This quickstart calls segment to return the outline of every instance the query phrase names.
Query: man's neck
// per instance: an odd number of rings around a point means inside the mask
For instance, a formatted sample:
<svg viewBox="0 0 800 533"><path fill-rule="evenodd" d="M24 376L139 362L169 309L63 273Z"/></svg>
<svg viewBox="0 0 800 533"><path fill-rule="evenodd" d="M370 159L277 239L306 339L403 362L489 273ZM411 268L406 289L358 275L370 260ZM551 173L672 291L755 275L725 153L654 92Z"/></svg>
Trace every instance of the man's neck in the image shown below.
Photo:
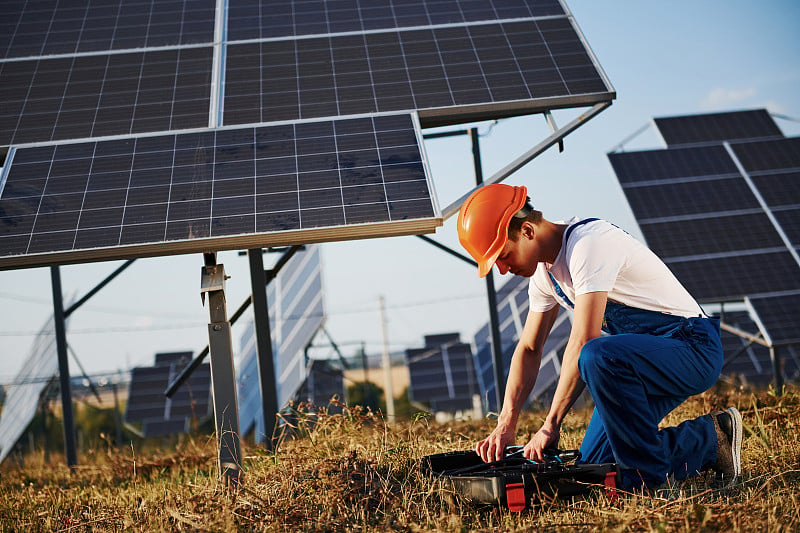
<svg viewBox="0 0 800 533"><path fill-rule="evenodd" d="M544 219L540 224L539 233L540 241L545 261L550 264L554 263L561 249L564 233L569 226L566 224L556 224Z"/></svg>

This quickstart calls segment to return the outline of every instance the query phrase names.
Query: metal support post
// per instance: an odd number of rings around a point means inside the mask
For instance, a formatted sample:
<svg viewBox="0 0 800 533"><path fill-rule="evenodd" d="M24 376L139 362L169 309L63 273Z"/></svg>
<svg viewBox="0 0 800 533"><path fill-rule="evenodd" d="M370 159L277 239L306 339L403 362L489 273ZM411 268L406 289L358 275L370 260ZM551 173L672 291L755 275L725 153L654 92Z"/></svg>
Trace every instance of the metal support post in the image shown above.
<svg viewBox="0 0 800 533"><path fill-rule="evenodd" d="M211 370L212 392L219 456L220 476L229 487L239 486L242 476L240 438L238 414L238 407L231 335L231 327L227 317L225 297L225 279L224 266L216 263L216 253L204 253L205 263L201 275L201 298L204 302L208 293L210 322L208 327L209 337L209 351L211 358Z"/></svg>
<svg viewBox="0 0 800 533"><path fill-rule="evenodd" d="M248 249L251 284L251 296L253 307L256 340L257 360L260 383L265 439L265 447L271 452L274 448L274 433L278 408L277 392L268 304L265 272L263 262L263 249Z"/></svg>
<svg viewBox="0 0 800 533"><path fill-rule="evenodd" d="M65 318L62 289L59 266L51 266L51 277L54 308L54 322L59 370L63 419L64 442L67 465L71 468L77 466L77 458L73 412L72 407L71 388L66 337Z"/></svg>
<svg viewBox="0 0 800 533"><path fill-rule="evenodd" d="M781 360L780 347L776 346L770 346L770 355L775 384L775 390L778 395L781 395L784 383L783 380L783 376Z"/></svg>
<svg viewBox="0 0 800 533"><path fill-rule="evenodd" d="M497 300L493 277L491 270L485 279L486 283L489 309L490 327L490 333L497 409L498 413L502 407L505 387L504 363L502 349L502 342L499 327L499 321L497 309ZM479 187L483 182L483 176L478 131L475 127L469 130L471 140L476 183Z"/></svg>

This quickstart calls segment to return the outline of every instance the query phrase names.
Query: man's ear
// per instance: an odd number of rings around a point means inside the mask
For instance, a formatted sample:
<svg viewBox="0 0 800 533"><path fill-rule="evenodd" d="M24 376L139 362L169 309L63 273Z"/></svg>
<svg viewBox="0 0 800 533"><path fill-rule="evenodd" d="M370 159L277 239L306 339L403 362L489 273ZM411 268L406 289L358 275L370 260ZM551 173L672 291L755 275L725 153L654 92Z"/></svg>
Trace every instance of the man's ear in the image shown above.
<svg viewBox="0 0 800 533"><path fill-rule="evenodd" d="M522 223L520 230L520 234L526 238L533 239L535 232L535 227L530 221L526 221Z"/></svg>

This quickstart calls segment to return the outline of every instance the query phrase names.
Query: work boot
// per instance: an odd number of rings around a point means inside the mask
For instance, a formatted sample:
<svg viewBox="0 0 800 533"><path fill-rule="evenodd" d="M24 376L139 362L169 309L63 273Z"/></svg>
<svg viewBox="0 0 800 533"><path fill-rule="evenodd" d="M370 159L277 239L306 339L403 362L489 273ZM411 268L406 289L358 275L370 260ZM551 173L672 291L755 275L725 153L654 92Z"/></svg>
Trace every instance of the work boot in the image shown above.
<svg viewBox="0 0 800 533"><path fill-rule="evenodd" d="M723 488L732 486L741 474L741 455L743 424L740 412L733 406L724 411L719 411L712 414L718 442L717 457L716 463L712 467L716 472L716 484Z"/></svg>

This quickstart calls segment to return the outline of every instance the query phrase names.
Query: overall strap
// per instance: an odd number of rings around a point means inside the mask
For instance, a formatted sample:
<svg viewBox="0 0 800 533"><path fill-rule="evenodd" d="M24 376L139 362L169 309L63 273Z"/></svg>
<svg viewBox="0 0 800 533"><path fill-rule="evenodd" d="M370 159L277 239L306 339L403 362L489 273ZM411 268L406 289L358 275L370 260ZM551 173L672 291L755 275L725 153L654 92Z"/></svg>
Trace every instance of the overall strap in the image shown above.
<svg viewBox="0 0 800 533"><path fill-rule="evenodd" d="M572 309L574 309L574 304L566 295L551 272L548 269L547 273L554 287L556 294ZM598 218L585 218L569 226L566 231L564 241L564 246L566 246L571 234L575 228L584 224L598 220Z"/></svg>

